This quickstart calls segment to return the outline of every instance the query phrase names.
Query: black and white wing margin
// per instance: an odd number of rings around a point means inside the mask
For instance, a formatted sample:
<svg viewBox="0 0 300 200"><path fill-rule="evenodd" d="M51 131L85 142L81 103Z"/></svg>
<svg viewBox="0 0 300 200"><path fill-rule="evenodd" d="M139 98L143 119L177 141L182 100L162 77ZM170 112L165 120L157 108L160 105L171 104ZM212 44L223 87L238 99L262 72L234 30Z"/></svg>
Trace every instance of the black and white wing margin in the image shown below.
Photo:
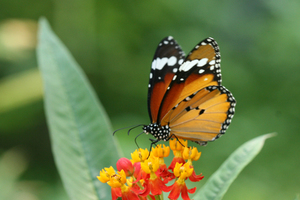
<svg viewBox="0 0 300 200"><path fill-rule="evenodd" d="M152 123L157 122L157 118L160 105L166 91L169 85L172 80L174 75L178 70L180 66L183 62L185 58L185 55L181 48L173 38L172 36L168 36L161 41L158 46L153 59L152 64L149 83L148 88L148 110L150 118Z"/></svg>

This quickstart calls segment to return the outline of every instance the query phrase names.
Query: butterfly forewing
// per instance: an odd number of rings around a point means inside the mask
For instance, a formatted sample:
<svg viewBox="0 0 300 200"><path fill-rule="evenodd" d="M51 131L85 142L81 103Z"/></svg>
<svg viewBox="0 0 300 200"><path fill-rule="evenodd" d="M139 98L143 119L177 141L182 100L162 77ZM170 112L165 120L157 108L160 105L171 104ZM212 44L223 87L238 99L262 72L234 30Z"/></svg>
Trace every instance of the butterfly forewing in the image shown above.
<svg viewBox="0 0 300 200"><path fill-rule="evenodd" d="M210 86L196 92L196 93L186 98L182 101L168 113L169 123L170 128L171 126L171 133L175 135L179 138L183 138L198 142L205 141L212 141L218 137L225 132L230 123L234 113L234 109L236 102L232 95L225 87L221 86Z"/></svg>
<svg viewBox="0 0 300 200"><path fill-rule="evenodd" d="M168 141L171 137L187 139L195 142L201 145L205 145L209 141L213 141L223 134L224 134L228 127L234 114L236 102L233 96L226 88L221 85L221 73L220 64L221 60L219 47L214 39L209 37L199 43L188 55L184 60L184 54L178 45L172 37L167 37L161 41L156 51L152 64L148 94L148 106L151 123L147 126L143 127L144 132L152 134L157 139L152 141L153 144L161 140Z"/></svg>
<svg viewBox="0 0 300 200"><path fill-rule="evenodd" d="M150 118L152 123L156 122L160 105L164 95L169 85L172 80L174 75L178 70L179 66L184 62L185 56L179 45L178 46L177 42L170 36L163 39L159 44L153 59L152 64L148 89L148 107Z"/></svg>
<svg viewBox="0 0 300 200"><path fill-rule="evenodd" d="M191 52L187 57L183 63L179 68L177 73L174 75L172 80L165 94L161 103L158 115L158 121L161 121L170 110L177 104L182 100L202 88L209 86L216 85L216 86L221 84L220 55L219 48L216 42L213 38L207 38L199 43Z"/></svg>

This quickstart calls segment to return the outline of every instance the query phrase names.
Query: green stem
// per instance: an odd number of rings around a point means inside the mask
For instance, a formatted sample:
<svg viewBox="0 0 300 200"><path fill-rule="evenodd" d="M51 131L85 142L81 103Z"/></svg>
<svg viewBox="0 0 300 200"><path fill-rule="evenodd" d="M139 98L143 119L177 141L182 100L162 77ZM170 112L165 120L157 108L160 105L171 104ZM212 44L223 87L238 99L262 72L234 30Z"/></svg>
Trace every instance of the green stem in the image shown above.
<svg viewBox="0 0 300 200"><path fill-rule="evenodd" d="M163 199L163 194L159 195L157 195L155 196L155 200L163 200L164 198Z"/></svg>

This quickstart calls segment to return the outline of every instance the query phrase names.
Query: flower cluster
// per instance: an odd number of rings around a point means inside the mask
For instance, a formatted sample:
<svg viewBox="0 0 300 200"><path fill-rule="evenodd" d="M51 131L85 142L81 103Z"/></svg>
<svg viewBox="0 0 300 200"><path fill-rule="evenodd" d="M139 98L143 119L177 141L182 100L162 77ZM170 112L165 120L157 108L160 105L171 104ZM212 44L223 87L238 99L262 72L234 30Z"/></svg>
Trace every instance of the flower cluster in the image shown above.
<svg viewBox="0 0 300 200"><path fill-rule="evenodd" d="M170 192L168 198L174 200L178 199L180 195L185 200L190 200L188 193L195 193L196 187L188 189L185 182L188 179L193 182L197 182L203 179L202 174L196 175L195 171L192 164L192 161L196 161L200 158L201 154L195 147L188 147L187 142L181 139L174 139L169 142L170 146L158 145L150 152L146 149L138 149L130 155L132 159L122 158L118 160L116 166L118 171L116 172L112 167L106 168L100 171L100 176L96 176L101 182L106 183L111 187L111 191L112 199L115 200L120 197L124 200L126 199L135 200L163 199L162 192ZM169 167L164 163L164 158L169 156L170 152L170 147L173 152L174 157ZM174 184L168 185L172 181L175 180Z"/></svg>

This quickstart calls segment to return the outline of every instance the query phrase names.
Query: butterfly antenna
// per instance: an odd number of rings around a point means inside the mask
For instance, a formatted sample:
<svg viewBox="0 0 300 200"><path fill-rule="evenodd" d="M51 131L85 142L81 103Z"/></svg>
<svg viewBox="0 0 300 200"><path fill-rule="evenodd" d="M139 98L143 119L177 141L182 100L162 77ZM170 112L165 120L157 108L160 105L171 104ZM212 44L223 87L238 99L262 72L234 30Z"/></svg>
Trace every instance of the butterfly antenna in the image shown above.
<svg viewBox="0 0 300 200"><path fill-rule="evenodd" d="M145 132L142 132L135 137L135 143L138 148L140 148L137 142L137 138Z"/></svg>
<svg viewBox="0 0 300 200"><path fill-rule="evenodd" d="M137 125L133 127L128 130L128 136L130 132L130 131L140 126L146 126L144 124L141 124Z"/></svg>
<svg viewBox="0 0 300 200"><path fill-rule="evenodd" d="M138 125L134 125L122 128L118 129L113 132L113 135L118 131L129 128L131 128L131 129L130 130L139 126L142 126L144 124L140 124ZM134 127L132 128L130 127Z"/></svg>

